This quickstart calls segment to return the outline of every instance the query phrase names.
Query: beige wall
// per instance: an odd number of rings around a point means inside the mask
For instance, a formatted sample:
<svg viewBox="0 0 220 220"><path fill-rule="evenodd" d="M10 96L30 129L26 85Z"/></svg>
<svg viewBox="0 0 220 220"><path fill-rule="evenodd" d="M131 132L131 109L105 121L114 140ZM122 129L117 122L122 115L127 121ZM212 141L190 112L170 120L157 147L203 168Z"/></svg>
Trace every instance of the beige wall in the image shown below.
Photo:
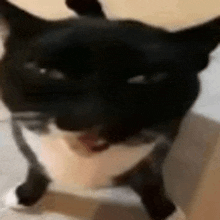
<svg viewBox="0 0 220 220"><path fill-rule="evenodd" d="M139 19L150 23L167 27L172 28L182 27L184 26L191 25L195 23L199 23L216 16L220 14L220 0L100 0L103 4L107 13L110 17L133 18ZM9 0L29 10L38 15L48 18L52 18L67 17L72 15L72 12L66 8L64 4L64 0Z"/></svg>
<svg viewBox="0 0 220 220"><path fill-rule="evenodd" d="M115 14L120 15L120 17L132 17L158 25L174 28L172 27L178 27L200 22L209 19L218 15L220 15L220 0L107 0L109 7Z"/></svg>

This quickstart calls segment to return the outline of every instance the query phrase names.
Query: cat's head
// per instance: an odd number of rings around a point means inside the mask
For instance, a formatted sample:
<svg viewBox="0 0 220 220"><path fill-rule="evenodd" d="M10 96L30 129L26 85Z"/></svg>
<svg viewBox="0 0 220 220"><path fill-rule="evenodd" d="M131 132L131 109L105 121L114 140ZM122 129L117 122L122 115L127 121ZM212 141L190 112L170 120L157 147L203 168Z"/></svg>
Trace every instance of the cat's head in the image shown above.
<svg viewBox="0 0 220 220"><path fill-rule="evenodd" d="M172 33L162 29L149 26L137 21L119 20L110 21L104 18L100 9L92 15L101 14L100 18L82 17L59 21L46 21L30 14L5 1L0 0L0 13L8 23L10 28L10 33L5 45L5 54L1 64L1 85L4 102L15 115L32 112L33 118L40 114L46 121L53 120L59 128L64 130L83 131L99 127L99 135L110 142L121 141L137 133L143 129L147 129L183 116L194 102L199 92L199 83L197 77L198 73L208 65L210 52L216 47L220 39L220 18L199 26L185 30Z"/></svg>

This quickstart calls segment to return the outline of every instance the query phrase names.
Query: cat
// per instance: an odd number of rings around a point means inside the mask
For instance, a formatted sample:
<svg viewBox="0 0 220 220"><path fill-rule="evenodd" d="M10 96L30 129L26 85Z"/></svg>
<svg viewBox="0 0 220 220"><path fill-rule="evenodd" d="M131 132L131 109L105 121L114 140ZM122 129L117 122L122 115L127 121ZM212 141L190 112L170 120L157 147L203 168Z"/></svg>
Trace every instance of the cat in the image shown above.
<svg viewBox="0 0 220 220"><path fill-rule="evenodd" d="M67 6L76 12L80 16L56 21L48 21L33 15L4 0L0 0L0 14L9 25L10 32L5 44L5 53L1 62L0 79L2 94L2 99L12 114L11 123L14 137L21 152L26 156L29 166L26 180L11 190L5 198L6 204L12 207L21 206L27 207L36 204L44 194L49 184L54 179L46 172L38 154L38 146L32 146L32 142L25 137L28 132L38 137L49 134L51 125L64 132L66 131L79 134L79 139L86 141L93 139L93 144L87 146L89 151L93 153L100 153L120 143L128 144L133 140L137 140L143 144L154 142L154 147L142 165L116 178L117 181L129 186L139 195L143 204L153 220L164 220L175 212L176 206L167 195L164 185L162 170L164 161L169 152L177 134L182 120L198 96L200 90L198 74L209 65L209 55L217 46L220 40L220 18L183 30L172 32L133 20L108 20L105 15L100 4L97 0L71 1L66 1Z"/></svg>

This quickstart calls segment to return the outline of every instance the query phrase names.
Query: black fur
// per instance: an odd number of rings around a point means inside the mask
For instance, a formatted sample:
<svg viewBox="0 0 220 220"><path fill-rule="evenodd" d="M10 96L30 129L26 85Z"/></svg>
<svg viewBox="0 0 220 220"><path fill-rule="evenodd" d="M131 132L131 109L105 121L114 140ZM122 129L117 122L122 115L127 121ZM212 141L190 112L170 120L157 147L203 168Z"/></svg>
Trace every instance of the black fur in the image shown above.
<svg viewBox="0 0 220 220"><path fill-rule="evenodd" d="M162 175L162 164L171 146L167 141L172 142L176 136L171 132L170 125L176 119L181 120L197 98L199 91L198 73L208 66L210 53L220 41L220 19L218 18L205 24L174 33L158 28L147 25L137 21L125 20L112 21L104 19L103 11L97 1L75 1L67 1L68 6L74 8L80 15L89 15L81 18L56 21L45 21L18 8L4 0L0 0L0 13L10 25L10 34L5 45L6 53L1 64L1 84L3 100L14 116L13 121L14 125L23 118L16 117L31 112L35 113L28 120L36 122L37 126L31 126L29 121L27 127L38 132L47 132L47 121L53 117L58 127L65 130L78 131L101 125L100 136L107 140L110 144L124 141L137 134L143 129L163 134L166 138L165 142L157 146L154 161L149 167L129 179L128 184L134 188L140 195L144 204L154 219L165 219L174 209L174 205L166 198ZM38 169L36 177L32 178L33 174L32 170L25 184L31 187L34 180L42 184L42 190L35 195L31 194L29 199L24 195L25 199L20 201L25 205L30 205L37 201L45 191L48 181L43 172ZM21 145L25 146L25 140L17 138ZM144 77L144 81L137 81L136 76ZM21 194L22 190L18 188L17 193ZM19 137L19 132L14 133ZM157 167L156 171L151 167ZM33 157L30 165L34 161ZM34 192L35 187L30 192ZM31 197L36 197L32 201Z"/></svg>
<svg viewBox="0 0 220 220"><path fill-rule="evenodd" d="M16 190L16 194L19 199L19 204L23 204L26 206L31 206L35 204L43 195L45 192L50 181L50 179L42 172L34 166L32 167L30 167L28 171L27 177L24 183L18 186Z"/></svg>
<svg viewBox="0 0 220 220"><path fill-rule="evenodd" d="M150 215L156 220L160 220L170 215L174 212L175 208L174 204L171 201L166 195L166 192L163 181L163 164L166 157L170 149L170 144L165 142L164 143L158 144L155 149L152 153L151 156L153 159L149 165L139 170L136 174L132 175L127 179L127 183L141 196L142 202L148 211Z"/></svg>
<svg viewBox="0 0 220 220"><path fill-rule="evenodd" d="M83 0L79 1L71 0L66 0L66 5L70 8L75 10L75 11L81 15L91 16L96 17L102 17L104 18L105 16L101 6L98 1L99 0Z"/></svg>

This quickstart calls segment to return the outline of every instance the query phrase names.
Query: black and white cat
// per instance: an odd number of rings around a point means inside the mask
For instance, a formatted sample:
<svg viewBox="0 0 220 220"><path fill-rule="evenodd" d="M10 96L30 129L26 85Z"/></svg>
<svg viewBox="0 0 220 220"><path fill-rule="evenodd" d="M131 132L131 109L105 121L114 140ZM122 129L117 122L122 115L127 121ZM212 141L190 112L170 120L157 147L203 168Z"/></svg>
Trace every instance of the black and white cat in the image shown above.
<svg viewBox="0 0 220 220"><path fill-rule="evenodd" d="M220 42L220 18L195 27L173 33L132 20L107 20L100 5L96 0L72 1L66 1L67 5L78 13L82 17L57 21L47 21L32 15L22 10L5 0L0 0L0 15L9 23L10 33L5 44L6 51L1 64L1 73L0 78L3 100L13 115L11 120L14 136L18 146L29 162L29 168L26 181L10 191L6 197L6 203L11 206L30 206L36 203L43 195L52 179L38 154L40 146L34 146L30 137L37 138L51 133L54 127L61 132L70 131L82 140L93 138L93 144L88 146L89 151L95 153L101 153L107 149L122 143L129 146L130 141L137 140L148 147L148 143L154 142L154 146L144 162L145 166L141 166L124 175L124 182L135 190L140 196L144 205L154 220L160 220L165 219L175 211L175 205L166 195L163 181L162 170L163 163L177 134L181 121L196 99L199 92L199 86L198 73L208 66L210 54ZM122 179L121 175L115 179Z"/></svg>

